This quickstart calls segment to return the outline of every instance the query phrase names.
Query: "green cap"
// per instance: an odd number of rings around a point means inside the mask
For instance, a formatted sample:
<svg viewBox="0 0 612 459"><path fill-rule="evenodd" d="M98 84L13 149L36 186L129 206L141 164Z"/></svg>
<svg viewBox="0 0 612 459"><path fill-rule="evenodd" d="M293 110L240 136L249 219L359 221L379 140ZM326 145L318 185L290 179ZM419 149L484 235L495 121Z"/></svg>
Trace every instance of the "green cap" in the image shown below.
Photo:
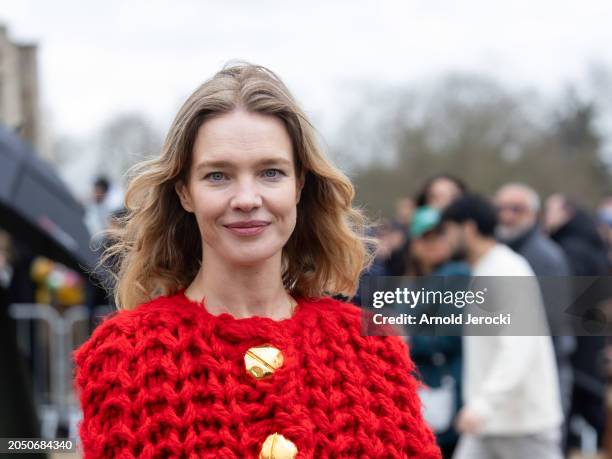
<svg viewBox="0 0 612 459"><path fill-rule="evenodd" d="M412 238L419 238L424 234L436 228L440 221L441 217L440 211L434 208L425 206L416 209L411 221L409 232Z"/></svg>

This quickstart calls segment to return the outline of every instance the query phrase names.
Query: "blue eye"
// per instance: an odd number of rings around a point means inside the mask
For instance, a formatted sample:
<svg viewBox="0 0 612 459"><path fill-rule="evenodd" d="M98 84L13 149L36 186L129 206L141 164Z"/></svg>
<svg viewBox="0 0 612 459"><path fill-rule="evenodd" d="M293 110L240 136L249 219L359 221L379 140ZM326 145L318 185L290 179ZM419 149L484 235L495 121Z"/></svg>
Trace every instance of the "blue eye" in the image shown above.
<svg viewBox="0 0 612 459"><path fill-rule="evenodd" d="M225 177L225 174L221 172L211 172L204 177L204 179L210 180L214 182L222 181Z"/></svg>
<svg viewBox="0 0 612 459"><path fill-rule="evenodd" d="M283 175L283 173L281 170L277 169L266 169L264 172L264 176L267 178L271 178L273 179L280 178L281 175Z"/></svg>

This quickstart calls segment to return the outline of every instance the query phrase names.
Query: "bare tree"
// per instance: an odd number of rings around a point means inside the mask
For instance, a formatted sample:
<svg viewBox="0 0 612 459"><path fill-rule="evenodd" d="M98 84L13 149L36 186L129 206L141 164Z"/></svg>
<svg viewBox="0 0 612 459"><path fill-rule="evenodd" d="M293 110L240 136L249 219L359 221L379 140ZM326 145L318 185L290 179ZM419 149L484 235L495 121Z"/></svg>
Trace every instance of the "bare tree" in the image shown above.
<svg viewBox="0 0 612 459"><path fill-rule="evenodd" d="M145 117L136 113L119 115L101 129L99 140L100 153L98 161L98 172L105 174L118 183L123 181L125 172L134 164L145 157L159 154L162 143L162 139L159 133Z"/></svg>
<svg viewBox="0 0 612 459"><path fill-rule="evenodd" d="M488 194L510 179L526 182L545 195L554 191L565 191L589 201L596 199L610 181L610 172L601 160L602 138L596 127L598 112L592 101L579 99L568 90L554 106L546 105L535 91L514 92L487 78L467 75L451 75L422 88L400 88L372 90L364 97L364 102L349 115L336 145L337 156L348 159L360 155L370 159L355 167L351 174L357 186L357 198L371 215L391 215L395 198L415 193L429 176L442 172L450 172L461 177L474 189ZM372 110L376 100L386 102Z"/></svg>

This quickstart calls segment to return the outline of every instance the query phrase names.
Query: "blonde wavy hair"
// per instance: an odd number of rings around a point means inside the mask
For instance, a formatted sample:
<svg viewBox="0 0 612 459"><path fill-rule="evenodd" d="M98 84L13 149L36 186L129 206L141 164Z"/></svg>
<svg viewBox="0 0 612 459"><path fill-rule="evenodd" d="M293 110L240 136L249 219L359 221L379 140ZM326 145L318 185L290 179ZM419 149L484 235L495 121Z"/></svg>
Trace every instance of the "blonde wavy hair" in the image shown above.
<svg viewBox="0 0 612 459"><path fill-rule="evenodd" d="M352 207L354 189L349 179L328 161L316 142L315 131L281 80L271 71L264 67L243 63L235 63L227 66L199 87L183 104L171 126L159 157L141 162L128 171L128 186L125 198L126 211L106 233L107 241L100 263L108 268L111 260L112 281L110 287L118 308L129 310L162 294L171 295L190 284L200 268L202 251L201 235L194 215L183 210L174 185L180 180L187 184L192 160L192 151L199 127L207 120L240 108L253 112L275 116L282 120L292 140L297 175L305 181L298 207L296 227L283 250L282 263L283 283L290 293L306 297L341 294L350 297L356 292L360 273L371 264L374 240L366 236L368 223L361 211Z"/></svg>

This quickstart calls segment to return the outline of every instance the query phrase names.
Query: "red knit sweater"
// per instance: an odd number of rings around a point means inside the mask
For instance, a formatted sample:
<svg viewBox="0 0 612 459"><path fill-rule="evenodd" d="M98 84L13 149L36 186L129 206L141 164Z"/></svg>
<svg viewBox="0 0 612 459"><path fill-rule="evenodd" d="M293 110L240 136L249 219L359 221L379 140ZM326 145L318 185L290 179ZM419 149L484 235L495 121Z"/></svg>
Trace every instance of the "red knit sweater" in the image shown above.
<svg viewBox="0 0 612 459"><path fill-rule="evenodd" d="M290 319L279 321L261 317L237 319L228 314L212 315L199 303L191 301L180 291L172 296L162 296L133 310L114 313L99 326L88 341L75 351L76 383L83 411L80 434L85 458L257 458L266 437L276 431L295 444L300 458L440 458L433 434L422 418L416 382L411 373L414 369L404 342L396 337L365 337L360 335L360 308L328 298L299 300L296 311ZM257 380L246 371L244 361L245 350L266 343L271 344L284 354L284 364L268 378Z"/></svg>

